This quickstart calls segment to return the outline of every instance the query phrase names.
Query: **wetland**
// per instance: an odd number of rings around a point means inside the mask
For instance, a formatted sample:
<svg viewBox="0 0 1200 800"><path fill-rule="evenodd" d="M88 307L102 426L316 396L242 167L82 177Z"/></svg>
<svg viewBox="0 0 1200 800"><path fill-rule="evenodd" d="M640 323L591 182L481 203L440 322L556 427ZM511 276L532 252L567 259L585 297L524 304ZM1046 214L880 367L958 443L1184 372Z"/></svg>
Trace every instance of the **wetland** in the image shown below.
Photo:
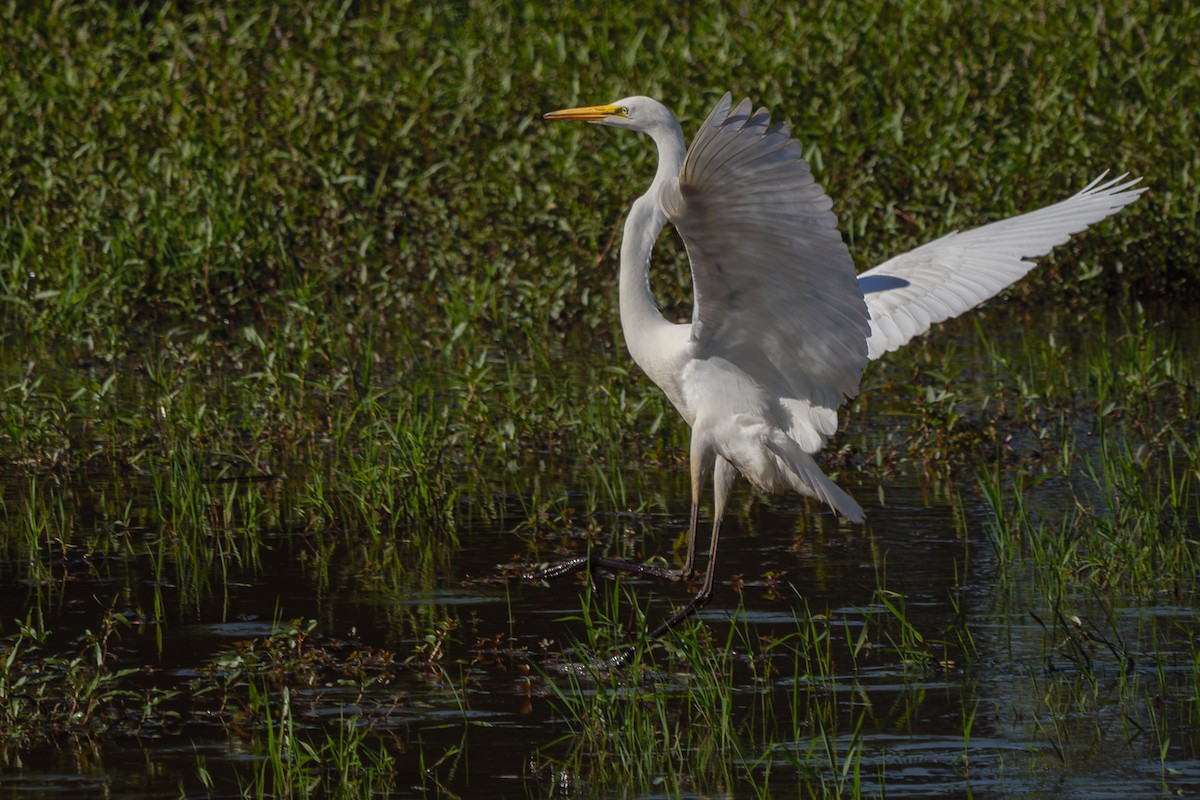
<svg viewBox="0 0 1200 800"><path fill-rule="evenodd" d="M997 8L966 19L950 5L818 4L806 16L777 9L552 10L514 4L246 4L236 10L49 3L0 7L0 45L12 69L0 91L0 697L0 795L168 796L725 797L1181 797L1200 793L1200 397L1195 146L1200 14L1141 5ZM762 497L740 483L726 512L713 601L691 623L643 648L621 672L595 666L688 599L689 587L599 572L540 585L523 577L535 566L589 551L677 565L688 523L687 428L658 391L629 363L617 324L615 278L621 216L652 171L652 150L636 137L541 127L539 111L622 96L630 87L671 100L689 132L730 85L785 113L831 196L860 269L936 235L1053 202L1108 167L1147 176L1147 195L1056 253L1005 295L871 365L820 463L867 511L861 527L799 497ZM686 318L691 291L682 247L664 234L652 278L663 309Z"/></svg>

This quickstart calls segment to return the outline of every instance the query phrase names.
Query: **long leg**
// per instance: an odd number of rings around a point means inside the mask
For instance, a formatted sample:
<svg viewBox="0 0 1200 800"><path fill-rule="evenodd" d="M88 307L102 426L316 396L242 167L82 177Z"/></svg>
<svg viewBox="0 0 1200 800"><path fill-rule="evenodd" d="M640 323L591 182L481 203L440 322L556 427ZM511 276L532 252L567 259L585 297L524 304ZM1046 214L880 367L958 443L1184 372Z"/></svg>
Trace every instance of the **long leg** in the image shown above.
<svg viewBox="0 0 1200 800"><path fill-rule="evenodd" d="M694 429L690 442L690 451L689 455L690 469L691 496L692 504L686 556L682 573L686 579L690 580L694 574L699 508L704 480L710 467L715 463L719 464L724 461L707 444L708 436ZM719 520L719 515L714 506L714 515Z"/></svg>
<svg viewBox="0 0 1200 800"><path fill-rule="evenodd" d="M718 456L715 463L714 474L714 513L713 526L708 555L708 563L704 581L699 591L689 603L647 634L646 639L654 639L663 635L705 606L711 598L715 577L720 528L726 502L738 473L735 467L729 462ZM610 667L618 668L624 665L636 652L637 646L630 646L609 660ZM689 544L689 562L694 545L694 538Z"/></svg>
<svg viewBox="0 0 1200 800"><path fill-rule="evenodd" d="M706 605L711 597L715 577L720 528L725 504L738 473L735 467L723 458L717 457L714 471L714 503L713 526L708 555L708 562L704 580L700 589L690 602L671 617L648 634L648 638L656 638L664 634Z"/></svg>

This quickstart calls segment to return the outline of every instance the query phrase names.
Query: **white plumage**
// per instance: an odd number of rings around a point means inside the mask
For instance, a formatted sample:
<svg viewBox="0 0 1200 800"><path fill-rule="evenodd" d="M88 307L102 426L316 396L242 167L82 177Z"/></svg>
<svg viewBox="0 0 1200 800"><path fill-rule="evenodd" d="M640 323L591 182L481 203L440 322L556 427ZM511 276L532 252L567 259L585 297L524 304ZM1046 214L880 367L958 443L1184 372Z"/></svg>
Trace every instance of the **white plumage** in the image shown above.
<svg viewBox="0 0 1200 800"><path fill-rule="evenodd" d="M744 100L734 108L727 93L704 122L687 151L677 119L659 101L633 96L611 104L552 112L547 119L586 121L648 133L659 147L659 166L649 189L634 202L627 217L621 253L620 302L622 325L631 356L665 393L691 426L692 518L685 566L678 572L596 558L593 563L685 580L693 574L698 512L703 476L714 470L714 524L705 583L692 602L650 635L660 634L706 602L711 593L720 522L727 496L737 473L764 491L792 490L819 499L855 523L864 519L861 507L821 471L813 456L837 429L837 406L856 393L865 363L992 297L1033 268L1033 259L1133 201L1143 190L1134 179L1095 180L1074 197L1039 210L938 239L857 276L830 202L784 125L771 125L768 113ZM693 274L694 306L691 323L671 323L660 314L649 285L649 260L656 238L668 221L675 225L686 246ZM548 578L581 567L588 559L577 559L541 573Z"/></svg>
<svg viewBox="0 0 1200 800"><path fill-rule="evenodd" d="M871 315L871 334L867 344L871 360L898 348L928 330L931 325L958 315L989 299L1037 266L1031 259L1046 255L1051 249L1132 202L1144 189L1132 189L1141 179L1125 180L1125 174L1102 184L1103 174L1074 196L1053 205L964 232L953 232L892 259L859 275L858 281Z"/></svg>

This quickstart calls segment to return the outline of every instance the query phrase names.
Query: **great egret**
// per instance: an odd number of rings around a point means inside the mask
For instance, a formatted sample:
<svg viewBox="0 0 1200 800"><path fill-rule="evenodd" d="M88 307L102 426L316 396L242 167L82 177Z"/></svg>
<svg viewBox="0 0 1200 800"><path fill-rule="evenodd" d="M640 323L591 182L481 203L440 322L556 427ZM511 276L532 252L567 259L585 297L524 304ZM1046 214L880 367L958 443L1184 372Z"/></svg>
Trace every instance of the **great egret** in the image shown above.
<svg viewBox="0 0 1200 800"><path fill-rule="evenodd" d="M794 491L821 500L853 523L865 519L860 505L822 472L813 457L837 428L837 407L856 392L866 363L988 299L1033 269L1031 260L1135 200L1144 189L1122 176L1102 183L1103 175L1063 202L961 233L949 234L857 275L831 205L785 124L770 125L769 113L744 100L733 109L727 93L709 114L687 151L678 119L657 100L636 95L603 105L553 111L545 119L585 121L649 134L658 148L659 161L654 180L628 211L620 254L619 305L624 336L634 361L659 386L690 425L691 518L685 562L678 571L595 556L573 559L540 571L535 578L553 578L593 565L679 580L693 577L701 485L710 468L714 472L713 526L704 581L694 599L648 635L654 639L704 605L712 594L721 519L730 490L739 472L761 491ZM692 269L694 305L691 323L675 324L660 314L648 282L652 246L669 220L684 240Z"/></svg>

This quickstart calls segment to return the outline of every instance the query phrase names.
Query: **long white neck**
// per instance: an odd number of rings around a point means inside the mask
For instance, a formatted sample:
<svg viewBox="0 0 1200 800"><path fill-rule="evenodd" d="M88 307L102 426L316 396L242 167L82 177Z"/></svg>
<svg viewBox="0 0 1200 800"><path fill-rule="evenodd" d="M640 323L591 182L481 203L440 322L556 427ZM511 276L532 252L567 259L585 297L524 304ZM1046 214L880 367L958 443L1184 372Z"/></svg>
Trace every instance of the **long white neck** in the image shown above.
<svg viewBox="0 0 1200 800"><path fill-rule="evenodd" d="M639 366L658 382L654 344L664 329L674 326L660 313L649 285L649 267L652 248L667 220L658 200L660 188L667 180L678 177L686 151L682 129L672 118L669 124L659 125L648 131L659 149L659 162L655 177L647 191L634 202L626 219L620 257L619 303L622 326L628 349Z"/></svg>

